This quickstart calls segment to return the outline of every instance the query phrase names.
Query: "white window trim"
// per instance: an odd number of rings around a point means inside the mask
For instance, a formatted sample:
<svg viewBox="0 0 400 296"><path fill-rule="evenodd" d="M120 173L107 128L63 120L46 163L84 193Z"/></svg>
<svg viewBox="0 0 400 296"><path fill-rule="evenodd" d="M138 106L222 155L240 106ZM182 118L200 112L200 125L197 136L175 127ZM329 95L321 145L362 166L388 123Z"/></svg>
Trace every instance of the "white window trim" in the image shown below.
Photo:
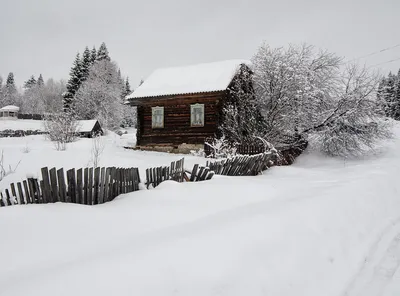
<svg viewBox="0 0 400 296"><path fill-rule="evenodd" d="M204 104L200 104L196 103L191 105L191 112L190 121L191 127L204 127L205 123L205 108ZM194 109L196 108L202 108L202 125L194 124L193 123L195 118L194 117Z"/></svg>
<svg viewBox="0 0 400 296"><path fill-rule="evenodd" d="M153 129L157 129L164 128L164 107L156 106L157 107L152 107L152 127ZM162 112L162 126L156 125L155 124L154 118L155 116L155 112L161 110Z"/></svg>

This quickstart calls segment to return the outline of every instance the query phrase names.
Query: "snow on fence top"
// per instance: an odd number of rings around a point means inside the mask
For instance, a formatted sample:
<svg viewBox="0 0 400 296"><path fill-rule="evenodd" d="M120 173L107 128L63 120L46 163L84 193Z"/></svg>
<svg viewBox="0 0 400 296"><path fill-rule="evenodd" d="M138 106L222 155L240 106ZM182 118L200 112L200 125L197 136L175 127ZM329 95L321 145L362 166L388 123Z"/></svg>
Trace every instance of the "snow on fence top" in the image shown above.
<svg viewBox="0 0 400 296"><path fill-rule="evenodd" d="M251 63L246 60L228 60L225 61L178 67L158 69L152 73L144 83L137 88L134 92L126 97L127 100L135 98L151 97L169 95L196 93L219 91L226 90L242 63L248 65Z"/></svg>
<svg viewBox="0 0 400 296"><path fill-rule="evenodd" d="M5 106L1 108L0 107L0 111L5 111L18 112L20 108L16 106L12 105L7 105L9 106Z"/></svg>

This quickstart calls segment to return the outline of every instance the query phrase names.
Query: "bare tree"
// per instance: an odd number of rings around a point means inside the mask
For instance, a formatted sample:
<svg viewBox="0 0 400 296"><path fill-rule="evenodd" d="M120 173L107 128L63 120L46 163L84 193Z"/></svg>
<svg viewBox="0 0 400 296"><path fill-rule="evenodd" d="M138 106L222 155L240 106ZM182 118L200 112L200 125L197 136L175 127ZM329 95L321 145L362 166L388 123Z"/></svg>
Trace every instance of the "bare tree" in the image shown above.
<svg viewBox="0 0 400 296"><path fill-rule="evenodd" d="M299 46L291 45L287 48L281 48L273 49L264 43L252 59L254 70L254 80L258 103L262 110L266 122L265 137L276 146L290 145L314 135L323 151L333 155L356 155L364 152L371 148L377 141L390 135L389 127L382 119L382 114L375 98L375 93L379 77L365 68L354 66L347 67L342 73L341 69L342 61L340 57L326 51L318 51L312 46L306 44Z"/></svg>
<svg viewBox="0 0 400 296"><path fill-rule="evenodd" d="M97 168L99 165L101 155L103 152L105 147L105 143L103 139L100 135L97 135L92 138L91 158L89 162L89 166L94 166L92 167Z"/></svg>
<svg viewBox="0 0 400 296"><path fill-rule="evenodd" d="M4 152L2 149L0 157L0 181L5 177L10 174L14 173L18 167L21 161L21 159L13 168L10 164L8 167L4 164Z"/></svg>
<svg viewBox="0 0 400 296"><path fill-rule="evenodd" d="M44 125L47 133L50 140L54 142L57 150L61 151L66 150L66 144L72 142L76 139L77 135L77 122L74 117L74 116L68 113L61 112L45 116Z"/></svg>

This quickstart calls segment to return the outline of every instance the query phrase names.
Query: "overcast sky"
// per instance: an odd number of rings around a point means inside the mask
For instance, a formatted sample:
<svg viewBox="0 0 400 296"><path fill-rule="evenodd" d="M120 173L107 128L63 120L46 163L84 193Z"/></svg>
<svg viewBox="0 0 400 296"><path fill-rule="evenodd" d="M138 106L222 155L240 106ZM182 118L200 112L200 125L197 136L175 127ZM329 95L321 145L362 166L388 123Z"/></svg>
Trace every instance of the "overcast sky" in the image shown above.
<svg viewBox="0 0 400 296"><path fill-rule="evenodd" d="M400 0L268 0L203 0L199 1L181 0L136 0L0 0L0 74L5 79L9 71L14 72L19 86L33 74L37 77L41 72L45 78L66 79L76 52L82 52L86 45L98 47L103 41L107 44L111 56L118 64L123 74L130 76L131 86L136 86L141 78L145 78L156 68L239 58L249 59L264 40L273 46L305 42L330 50L351 59L400 44ZM360 61L373 65L400 58L400 46ZM400 60L379 66L384 73L390 70L397 72L400 67Z"/></svg>

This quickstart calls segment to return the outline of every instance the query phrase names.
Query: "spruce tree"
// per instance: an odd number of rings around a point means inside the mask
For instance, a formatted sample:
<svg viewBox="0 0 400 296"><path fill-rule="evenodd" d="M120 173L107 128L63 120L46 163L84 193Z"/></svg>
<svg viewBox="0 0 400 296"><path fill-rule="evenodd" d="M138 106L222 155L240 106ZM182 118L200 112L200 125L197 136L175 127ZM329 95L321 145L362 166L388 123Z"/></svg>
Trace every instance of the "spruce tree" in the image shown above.
<svg viewBox="0 0 400 296"><path fill-rule="evenodd" d="M81 63L82 81L85 81L87 78L89 74L89 70L92 64L91 58L92 59L90 50L86 47L83 54Z"/></svg>
<svg viewBox="0 0 400 296"><path fill-rule="evenodd" d="M396 120L400 120L400 68L396 78L395 85L395 89L394 100L393 105L394 103L393 118Z"/></svg>
<svg viewBox="0 0 400 296"><path fill-rule="evenodd" d="M25 83L24 81L24 86L22 86L26 89L30 89L36 85L37 83L36 79L35 78L33 74Z"/></svg>
<svg viewBox="0 0 400 296"><path fill-rule="evenodd" d="M109 53L105 43L103 42L100 47L97 53L97 55L96 60L98 61L105 60L110 61Z"/></svg>
<svg viewBox="0 0 400 296"><path fill-rule="evenodd" d="M383 93L383 97L385 101L386 106L385 110L386 116L393 118L394 118L395 112L395 93L396 79L396 75L394 75L390 72L386 81Z"/></svg>
<svg viewBox="0 0 400 296"><path fill-rule="evenodd" d="M14 74L11 72L10 72L7 78L6 83L3 89L3 104L14 104L16 103L17 91L15 84L14 78Z"/></svg>
<svg viewBox="0 0 400 296"><path fill-rule="evenodd" d="M38 80L37 79L37 84L40 88L41 87L44 85L44 80L42 74L40 74Z"/></svg>
<svg viewBox="0 0 400 296"><path fill-rule="evenodd" d="M91 52L91 64L93 65L96 60L97 56L97 52L95 47L93 45L93 48Z"/></svg>
<svg viewBox="0 0 400 296"><path fill-rule="evenodd" d="M127 76L125 83L125 96L129 95L132 91L131 92L130 82L129 84L129 79Z"/></svg>
<svg viewBox="0 0 400 296"><path fill-rule="evenodd" d="M75 94L78 90L81 84L82 80L82 67L81 62L80 55L81 54L77 53L72 67L70 71L70 77L68 81L66 86L67 90L64 94L64 103L63 101L65 111L72 111L73 106L73 99Z"/></svg>

